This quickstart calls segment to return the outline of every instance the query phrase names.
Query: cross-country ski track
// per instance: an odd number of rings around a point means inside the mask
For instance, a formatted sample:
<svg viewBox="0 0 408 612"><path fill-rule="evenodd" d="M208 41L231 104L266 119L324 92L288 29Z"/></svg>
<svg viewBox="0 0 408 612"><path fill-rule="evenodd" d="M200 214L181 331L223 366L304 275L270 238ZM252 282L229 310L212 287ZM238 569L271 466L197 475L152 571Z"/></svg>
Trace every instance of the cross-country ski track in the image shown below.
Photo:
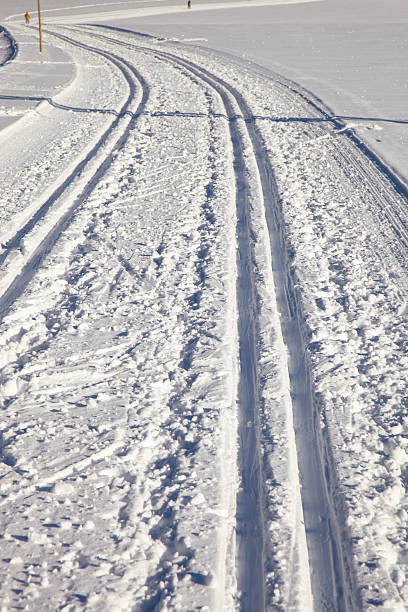
<svg viewBox="0 0 408 612"><path fill-rule="evenodd" d="M404 554L404 537L390 519L402 498L406 439L398 437L402 414L387 406L406 393L405 376L398 374L407 340L407 193L404 184L315 97L283 77L206 49L108 27L49 25L46 30L49 40L73 58L78 70L73 82L53 99L47 99L7 130L12 168L1 177L4 196L1 237L0 353L3 407L0 517L2 534L1 598L7 608L117 610L312 610L355 611L380 606L385 592L397 610L404 608L403 577L396 579L393 561ZM25 156L23 142L33 142L40 123L44 123L41 166ZM385 363L390 374L378 376Z"/></svg>

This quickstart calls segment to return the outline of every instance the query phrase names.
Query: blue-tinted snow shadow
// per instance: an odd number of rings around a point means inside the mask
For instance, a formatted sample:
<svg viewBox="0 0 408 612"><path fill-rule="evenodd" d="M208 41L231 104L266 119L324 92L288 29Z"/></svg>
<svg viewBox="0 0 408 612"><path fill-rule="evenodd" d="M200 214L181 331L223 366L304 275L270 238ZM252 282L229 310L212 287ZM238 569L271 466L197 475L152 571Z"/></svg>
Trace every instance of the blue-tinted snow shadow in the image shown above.
<svg viewBox="0 0 408 612"><path fill-rule="evenodd" d="M16 41L9 31L3 26L0 26L0 35L2 32L8 43L8 53L6 57L0 62L0 66L3 66L15 59L17 55L18 51L18 45Z"/></svg>
<svg viewBox="0 0 408 612"><path fill-rule="evenodd" d="M0 95L0 100L11 101L34 102L40 103L45 102L58 109L70 112L102 114L109 114L119 117L129 116L136 118L143 115L153 117L168 117L205 118L212 116L218 118L223 118L229 121L235 121L238 119L242 119L247 123L257 120L269 121L275 123L329 123L335 121L357 121L400 124L408 124L408 120L400 119L390 119L378 117L368 117L354 116L336 115L324 117L276 117L265 115L252 115L244 118L241 114L230 117L222 113L185 112L176 110L171 112L158 111L154 112L147 111L143 111L139 113L133 113L130 111L119 112L114 109L104 109L81 107L70 106L62 104L46 96L29 96L7 95Z"/></svg>

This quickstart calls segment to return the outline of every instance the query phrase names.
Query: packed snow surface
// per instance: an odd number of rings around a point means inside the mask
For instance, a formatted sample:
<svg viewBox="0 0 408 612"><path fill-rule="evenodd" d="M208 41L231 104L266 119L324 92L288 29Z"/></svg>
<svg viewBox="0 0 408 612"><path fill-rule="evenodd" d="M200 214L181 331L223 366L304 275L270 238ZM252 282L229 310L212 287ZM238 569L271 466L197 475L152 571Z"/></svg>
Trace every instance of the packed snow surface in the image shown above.
<svg viewBox="0 0 408 612"><path fill-rule="evenodd" d="M44 52L38 52L36 11L29 26L22 25L26 5L16 1L2 4L0 39L0 392L2 407L0 426L0 599L3 610L286 610L406 610L408 603L407 489L408 483L407 347L408 343L408 205L404 92L401 83L406 64L399 57L399 80L390 79L386 97L379 94L387 72L398 73L391 59L406 48L406 6L396 0L387 4L401 18L387 19L386 59L366 81L323 64L303 42L312 33L333 60L333 34L348 42L361 78L369 57L366 44L385 15L383 2L363 0L354 3L278 1L204 3L190 10L170 2L89 2L67 7L43 0ZM280 36L271 41L265 26L251 27L272 21ZM220 36L220 21L239 21Z"/></svg>

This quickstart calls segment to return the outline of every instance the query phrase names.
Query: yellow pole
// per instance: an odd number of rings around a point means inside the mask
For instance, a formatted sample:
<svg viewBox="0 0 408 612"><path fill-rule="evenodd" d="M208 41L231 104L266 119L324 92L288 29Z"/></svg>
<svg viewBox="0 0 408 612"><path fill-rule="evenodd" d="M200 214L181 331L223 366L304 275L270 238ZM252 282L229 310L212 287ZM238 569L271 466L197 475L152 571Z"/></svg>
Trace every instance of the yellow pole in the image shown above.
<svg viewBox="0 0 408 612"><path fill-rule="evenodd" d="M39 44L40 52L42 52L42 30L41 17L40 0L38 0L38 15L39 33Z"/></svg>

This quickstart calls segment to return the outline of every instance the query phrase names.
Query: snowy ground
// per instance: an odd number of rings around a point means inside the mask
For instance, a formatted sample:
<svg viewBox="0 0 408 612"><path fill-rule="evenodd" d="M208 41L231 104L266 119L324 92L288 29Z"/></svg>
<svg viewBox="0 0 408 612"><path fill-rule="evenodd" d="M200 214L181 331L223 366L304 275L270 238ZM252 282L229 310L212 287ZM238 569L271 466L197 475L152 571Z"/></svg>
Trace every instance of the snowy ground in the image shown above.
<svg viewBox="0 0 408 612"><path fill-rule="evenodd" d="M67 10L44 0L45 51L39 59L35 28L22 26L18 3L9 4L0 34L1 250L0 302L1 438L0 514L2 545L0 564L2 609L51 610L406 610L408 598L407 497L407 453L408 217L402 147L379 144L374 155L367 125L351 130L345 118L333 118L336 103L318 79L314 92L332 105L332 110L296 81L288 51L286 71L266 61L256 64L231 54L232 30L221 44L215 27L207 26L215 41L193 41L195 23L140 28L141 6L131 29L160 32L160 37L129 32L129 3L105 3L105 12L90 4ZM302 21L339 6L331 2L261 7L250 9L281 18L290 9ZM226 19L228 12L208 6L201 14ZM405 137L403 120L393 122L388 133ZM147 8L172 12L172 3L148 3ZM388 110L402 109L403 91ZM118 17L114 28L103 15ZM356 81L344 79L350 94ZM380 1L370 4L380 16Z"/></svg>

